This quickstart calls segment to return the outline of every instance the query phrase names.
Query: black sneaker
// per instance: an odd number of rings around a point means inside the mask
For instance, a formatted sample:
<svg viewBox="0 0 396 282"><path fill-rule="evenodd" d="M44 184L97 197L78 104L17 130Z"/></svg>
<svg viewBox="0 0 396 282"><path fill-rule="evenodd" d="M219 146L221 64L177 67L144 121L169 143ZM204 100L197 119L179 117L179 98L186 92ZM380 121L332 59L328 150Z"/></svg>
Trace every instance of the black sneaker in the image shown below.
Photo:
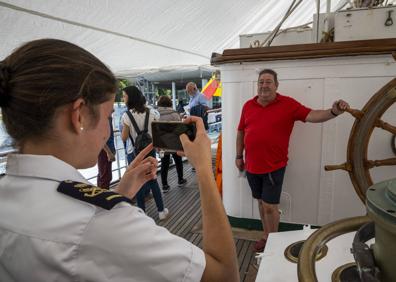
<svg viewBox="0 0 396 282"><path fill-rule="evenodd" d="M187 180L183 178L183 179L178 180L178 186L183 186L186 182L187 184Z"/></svg>
<svg viewBox="0 0 396 282"><path fill-rule="evenodd" d="M163 193L166 193L170 191L170 186L168 185L163 185L162 188Z"/></svg>

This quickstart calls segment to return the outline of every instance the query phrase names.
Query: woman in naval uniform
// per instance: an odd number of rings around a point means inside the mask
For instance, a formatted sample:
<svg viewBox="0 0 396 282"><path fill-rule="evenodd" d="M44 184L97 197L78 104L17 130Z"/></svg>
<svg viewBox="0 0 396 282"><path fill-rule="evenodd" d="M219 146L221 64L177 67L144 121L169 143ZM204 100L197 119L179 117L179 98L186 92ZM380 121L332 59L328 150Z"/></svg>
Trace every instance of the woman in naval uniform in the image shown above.
<svg viewBox="0 0 396 282"><path fill-rule="evenodd" d="M111 191L91 186L77 170L93 166L109 135L108 118L112 114L117 81L109 69L90 53L71 43L53 39L42 39L26 43L0 62L0 103L3 121L10 136L14 139L19 153L8 156L6 174L0 180L0 281L200 281L237 281L239 276L237 266L235 249L229 225L216 188L211 168L210 142L204 130L202 121L197 118L190 118L185 122L197 122L197 137L193 143L185 136L181 136L185 154L196 169L201 196L203 231L203 250L159 227L137 207L131 205L130 200L145 182L156 177L156 159L143 157L152 149L151 145L139 154L129 167L115 190Z"/></svg>

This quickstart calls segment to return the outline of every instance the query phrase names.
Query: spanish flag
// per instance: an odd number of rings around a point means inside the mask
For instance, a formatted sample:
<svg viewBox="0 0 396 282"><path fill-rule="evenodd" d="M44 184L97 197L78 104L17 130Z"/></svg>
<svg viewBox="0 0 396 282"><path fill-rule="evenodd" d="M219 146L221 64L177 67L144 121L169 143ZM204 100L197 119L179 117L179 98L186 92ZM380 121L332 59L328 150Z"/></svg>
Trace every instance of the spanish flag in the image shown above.
<svg viewBox="0 0 396 282"><path fill-rule="evenodd" d="M215 79L215 78L214 74L207 84L203 87L202 91L201 91L204 96L209 100L214 96L221 96L221 82Z"/></svg>

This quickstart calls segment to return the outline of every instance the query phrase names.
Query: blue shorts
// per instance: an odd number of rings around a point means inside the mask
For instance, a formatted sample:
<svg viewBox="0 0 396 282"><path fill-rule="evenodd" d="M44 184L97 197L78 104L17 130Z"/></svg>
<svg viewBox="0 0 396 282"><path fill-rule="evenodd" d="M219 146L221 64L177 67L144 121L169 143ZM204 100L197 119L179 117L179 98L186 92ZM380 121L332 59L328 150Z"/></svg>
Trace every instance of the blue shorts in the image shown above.
<svg viewBox="0 0 396 282"><path fill-rule="evenodd" d="M267 203L272 204L279 204L283 181L286 167L283 167L275 171L263 174L254 174L246 172L247 179L252 192L252 196L256 199L260 199Z"/></svg>

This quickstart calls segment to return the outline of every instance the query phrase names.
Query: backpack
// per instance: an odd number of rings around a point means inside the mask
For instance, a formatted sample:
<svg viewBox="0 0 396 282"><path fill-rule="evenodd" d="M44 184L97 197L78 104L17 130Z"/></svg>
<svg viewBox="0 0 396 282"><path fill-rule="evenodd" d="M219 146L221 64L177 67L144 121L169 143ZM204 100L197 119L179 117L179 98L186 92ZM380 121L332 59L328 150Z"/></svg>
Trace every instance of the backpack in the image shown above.
<svg viewBox="0 0 396 282"><path fill-rule="evenodd" d="M148 132L149 111L149 109L146 109L146 113L145 118L144 127L143 131L140 130L136 122L136 121L130 111L126 112L128 116L131 121L134 128L137 134L137 135L134 141L130 135L130 138L134 147L134 150L136 155L138 154L151 143L152 143L152 138Z"/></svg>
<svg viewBox="0 0 396 282"><path fill-rule="evenodd" d="M190 115L193 116L197 116L202 118L204 124L205 130L207 130L209 129L208 120L207 107L201 104L198 104L190 109Z"/></svg>

